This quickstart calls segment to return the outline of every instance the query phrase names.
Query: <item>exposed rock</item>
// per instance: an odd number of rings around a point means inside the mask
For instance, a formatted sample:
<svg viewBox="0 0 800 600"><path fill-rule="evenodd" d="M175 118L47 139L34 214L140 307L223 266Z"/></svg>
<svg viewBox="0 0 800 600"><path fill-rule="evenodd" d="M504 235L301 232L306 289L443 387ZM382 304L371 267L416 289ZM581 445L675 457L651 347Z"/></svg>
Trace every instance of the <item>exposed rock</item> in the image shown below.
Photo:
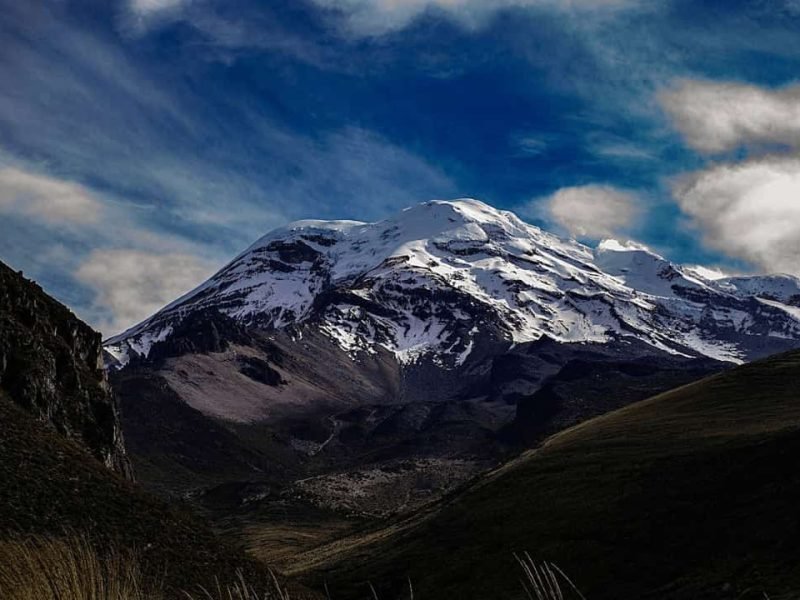
<svg viewBox="0 0 800 600"><path fill-rule="evenodd" d="M245 375L261 383L274 387L286 383L278 371L272 368L267 361L254 357L242 357L240 371Z"/></svg>
<svg viewBox="0 0 800 600"><path fill-rule="evenodd" d="M191 353L196 354L203 354L225 351L231 343L243 343L250 339L244 327L233 319L214 309L207 309L190 314L176 326L167 339L154 343L148 355L139 359L154 364L161 364L165 359Z"/></svg>
<svg viewBox="0 0 800 600"><path fill-rule="evenodd" d="M79 442L108 467L131 479L132 471L124 448L118 410L103 369L101 336L80 320L64 306L50 297L37 285L0 262L0 387L11 400L64 436Z"/></svg>

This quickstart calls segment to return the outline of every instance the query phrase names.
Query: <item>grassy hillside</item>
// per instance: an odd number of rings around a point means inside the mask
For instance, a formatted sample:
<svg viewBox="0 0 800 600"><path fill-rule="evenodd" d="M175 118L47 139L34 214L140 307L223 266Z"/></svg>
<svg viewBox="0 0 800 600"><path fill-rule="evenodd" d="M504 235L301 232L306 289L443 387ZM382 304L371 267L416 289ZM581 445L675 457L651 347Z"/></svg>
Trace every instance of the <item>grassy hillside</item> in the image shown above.
<svg viewBox="0 0 800 600"><path fill-rule="evenodd" d="M413 579L417 598L520 598L518 566L511 553L528 550L535 559L553 561L568 573L589 600L637 598L761 598L764 590L772 600L798 596L800 579L800 351L734 369L603 416L553 436L538 450L532 451L429 512L370 536L343 540L297 559L309 580L327 579L336 598L362 596L366 579L382 586L385 593L404 588L406 577Z"/></svg>
<svg viewBox="0 0 800 600"><path fill-rule="evenodd" d="M140 558L144 581L163 585L166 598L186 598L181 590L196 592L199 585L214 588L217 577L222 583L235 581L237 570L241 569L255 586L269 589L269 576L265 568L246 558L242 552L221 542L204 523L177 506L168 506L107 469L76 442L61 437L10 401L0 392L0 536L0 540L29 539L31 535L61 538L65 536L78 535L87 540L104 556L110 548L137 554ZM0 590L0 596L7 597L11 590ZM7 551L3 560L10 560Z"/></svg>

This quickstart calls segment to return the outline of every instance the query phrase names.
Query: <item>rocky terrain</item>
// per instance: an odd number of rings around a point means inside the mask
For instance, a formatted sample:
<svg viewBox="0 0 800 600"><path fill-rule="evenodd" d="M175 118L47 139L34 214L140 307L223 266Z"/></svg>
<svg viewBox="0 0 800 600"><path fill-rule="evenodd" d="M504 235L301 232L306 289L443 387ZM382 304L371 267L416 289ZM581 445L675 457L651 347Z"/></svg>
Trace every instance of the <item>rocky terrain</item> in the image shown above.
<svg viewBox="0 0 800 600"><path fill-rule="evenodd" d="M125 450L117 406L107 381L102 359L101 335L78 319L70 310L47 295L38 285L0 262L0 387L9 399L60 434L81 444L106 466L127 477L133 477Z"/></svg>

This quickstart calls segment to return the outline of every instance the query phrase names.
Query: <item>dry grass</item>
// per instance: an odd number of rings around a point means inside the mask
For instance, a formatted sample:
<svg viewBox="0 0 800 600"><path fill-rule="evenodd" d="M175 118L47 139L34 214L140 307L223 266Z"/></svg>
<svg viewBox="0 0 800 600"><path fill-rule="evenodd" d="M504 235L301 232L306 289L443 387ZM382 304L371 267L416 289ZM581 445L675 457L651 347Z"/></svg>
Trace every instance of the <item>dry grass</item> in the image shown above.
<svg viewBox="0 0 800 600"><path fill-rule="evenodd" d="M63 538L33 537L0 541L0 599L5 600L165 600L160 587L145 583L136 557L132 554L111 550L100 556L97 551L85 538L72 536ZM569 578L553 563L535 563L526 552L523 556L515 556L524 573L522 585L529 600L565 600L570 597L586 600ZM184 592L186 600L291 600L289 592L273 573L271 583L266 590L258 590L248 582L243 573L239 572L233 584L223 585L218 582L214 589L201 588L195 593ZM414 600L414 591L410 579L407 592L410 600ZM375 590L370 584L373 600L379 600ZM568 585L567 594L562 591L562 584Z"/></svg>
<svg viewBox="0 0 800 600"><path fill-rule="evenodd" d="M237 574L237 579L232 585L222 586L218 583L215 590L211 591L203 589L201 594L197 595L186 593L187 600L290 600L290 593L280 583L273 573L272 576L272 588L265 591L260 591L256 589L246 581L244 576L241 572Z"/></svg>
<svg viewBox="0 0 800 600"><path fill-rule="evenodd" d="M165 596L159 586L145 583L136 555L112 550L101 555L84 537L71 536L62 538L33 537L0 541L0 600L163 600ZM219 584L211 591L201 587L198 593L183 592L187 600L290 600L289 594L274 575L267 590L259 591L247 583L245 576L239 572L235 581L228 585Z"/></svg>
<svg viewBox="0 0 800 600"><path fill-rule="evenodd" d="M135 557L112 550L101 558L95 550L84 538L74 537L60 539L34 537L0 542L0 597L4 600L158 600L162 597L159 589L145 589L138 562Z"/></svg>
<svg viewBox="0 0 800 600"><path fill-rule="evenodd" d="M523 570L525 576L521 583L529 600L564 600L568 597L575 597L581 600L587 600L564 572L556 564L545 562L537 563L531 559L530 555L526 552L523 556L515 555L517 561ZM569 592L566 597L561 586L562 582L569 586Z"/></svg>

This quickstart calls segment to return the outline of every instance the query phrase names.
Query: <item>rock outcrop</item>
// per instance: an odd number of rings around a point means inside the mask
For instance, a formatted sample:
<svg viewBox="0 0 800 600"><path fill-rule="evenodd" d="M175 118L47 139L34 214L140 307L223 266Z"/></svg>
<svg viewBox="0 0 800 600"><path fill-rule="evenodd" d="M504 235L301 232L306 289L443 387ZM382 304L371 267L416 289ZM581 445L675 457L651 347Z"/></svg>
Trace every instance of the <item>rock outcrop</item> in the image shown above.
<svg viewBox="0 0 800 600"><path fill-rule="evenodd" d="M103 369L101 336L78 318L67 308L46 294L40 286L0 262L0 387L8 398L65 437L79 443L106 466L127 478L132 478L132 470L124 448L118 410Z"/></svg>

